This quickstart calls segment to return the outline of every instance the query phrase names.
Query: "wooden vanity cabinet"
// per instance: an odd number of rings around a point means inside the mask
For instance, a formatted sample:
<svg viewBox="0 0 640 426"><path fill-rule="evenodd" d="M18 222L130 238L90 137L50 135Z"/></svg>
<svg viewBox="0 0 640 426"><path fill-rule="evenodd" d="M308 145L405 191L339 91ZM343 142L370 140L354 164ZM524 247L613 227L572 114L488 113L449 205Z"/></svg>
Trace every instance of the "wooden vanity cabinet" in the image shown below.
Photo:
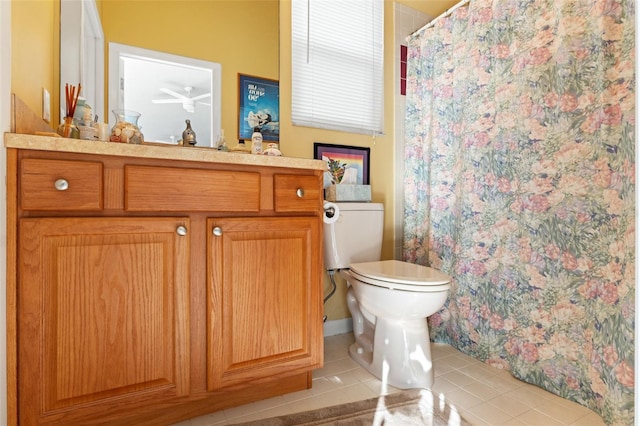
<svg viewBox="0 0 640 426"><path fill-rule="evenodd" d="M122 397L154 400L158 403L170 401L189 394L189 337L188 318L189 296L188 268L189 238L175 231L189 226L188 218L30 218L20 220L19 283L19 407L21 425L54 421L66 411L92 411L98 406L104 409Z"/></svg>
<svg viewBox="0 0 640 426"><path fill-rule="evenodd" d="M316 217L278 217L256 220L241 218L209 219L207 229L213 230L208 236L208 261L207 304L208 366L207 370L208 390L213 390L321 363L320 349L314 339L310 339L309 330L314 328L317 316L322 314L314 300L317 296L313 288L305 284L314 281L313 276L320 276L314 243L319 239Z"/></svg>
<svg viewBox="0 0 640 426"><path fill-rule="evenodd" d="M9 270L15 269L17 337L8 346L17 350L17 416L19 424L169 424L209 412L310 387L312 370L322 366L322 171L314 170L26 150L8 149L8 173L15 173L15 188L9 190L8 209L14 220L16 262Z"/></svg>

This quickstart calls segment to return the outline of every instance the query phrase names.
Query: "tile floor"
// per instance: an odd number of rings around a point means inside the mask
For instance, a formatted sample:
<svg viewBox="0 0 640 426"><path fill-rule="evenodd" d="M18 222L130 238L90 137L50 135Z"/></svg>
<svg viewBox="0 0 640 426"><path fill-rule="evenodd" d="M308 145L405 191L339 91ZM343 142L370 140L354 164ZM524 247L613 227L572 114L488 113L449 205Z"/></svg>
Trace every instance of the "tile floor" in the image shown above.
<svg viewBox="0 0 640 426"><path fill-rule="evenodd" d="M515 379L507 372L493 368L444 344L432 344L432 358L434 363L435 381L432 391L438 395L443 394L446 401L458 410L462 417L476 426L559 426L563 425L580 426L605 426L600 416L583 406L556 396L540 388ZM349 357L348 348L353 341L353 335L349 333L325 338L325 364L323 368L314 372L312 389L285 395L225 410L178 423L176 426L192 426L229 425L245 421L257 420L375 397L381 394L382 383ZM387 393L398 392L397 388L390 388Z"/></svg>

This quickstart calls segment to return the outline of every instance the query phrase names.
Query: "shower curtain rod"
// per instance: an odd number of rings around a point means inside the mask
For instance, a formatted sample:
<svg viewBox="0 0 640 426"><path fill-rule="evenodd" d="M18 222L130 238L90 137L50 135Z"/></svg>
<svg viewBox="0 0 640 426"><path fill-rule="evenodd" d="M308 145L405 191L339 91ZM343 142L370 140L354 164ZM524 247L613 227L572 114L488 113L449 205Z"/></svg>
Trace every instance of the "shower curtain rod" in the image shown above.
<svg viewBox="0 0 640 426"><path fill-rule="evenodd" d="M419 32L431 27L439 20L448 16L460 7L467 5L471 0L462 0L450 8L446 11L435 18L423 26L412 33L411 37Z"/></svg>

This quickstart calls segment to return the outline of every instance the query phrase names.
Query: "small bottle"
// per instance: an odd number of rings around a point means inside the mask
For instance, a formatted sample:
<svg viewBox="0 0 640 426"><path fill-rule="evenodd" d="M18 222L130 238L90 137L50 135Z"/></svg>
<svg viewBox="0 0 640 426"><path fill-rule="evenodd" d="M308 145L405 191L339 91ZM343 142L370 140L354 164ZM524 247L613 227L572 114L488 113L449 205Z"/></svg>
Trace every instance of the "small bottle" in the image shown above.
<svg viewBox="0 0 640 426"><path fill-rule="evenodd" d="M226 140L223 129L221 129L220 133L220 137L217 144L217 150L222 151L228 151L228 148L226 144Z"/></svg>
<svg viewBox="0 0 640 426"><path fill-rule="evenodd" d="M262 154L262 146L263 138L261 133L260 132L259 128L254 128L254 131L251 138L252 142L252 146L251 151L252 154Z"/></svg>

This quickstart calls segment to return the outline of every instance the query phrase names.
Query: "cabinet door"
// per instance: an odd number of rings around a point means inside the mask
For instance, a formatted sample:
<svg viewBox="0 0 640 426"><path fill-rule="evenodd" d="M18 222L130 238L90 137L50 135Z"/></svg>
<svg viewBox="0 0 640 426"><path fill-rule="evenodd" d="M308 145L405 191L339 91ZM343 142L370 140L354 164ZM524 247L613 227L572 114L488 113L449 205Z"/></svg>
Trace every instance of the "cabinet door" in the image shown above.
<svg viewBox="0 0 640 426"><path fill-rule="evenodd" d="M188 296L189 289L188 256L189 251L188 218L45 218L20 220L18 312L19 324L19 416L22 424L57 422L72 424L83 418L106 418L117 408L131 404L157 403L188 394L189 389Z"/></svg>
<svg viewBox="0 0 640 426"><path fill-rule="evenodd" d="M310 370L322 366L323 350L321 271L321 259L320 220L315 217L285 217L281 218L229 218L208 220L208 354L208 388L211 390L287 372Z"/></svg>

